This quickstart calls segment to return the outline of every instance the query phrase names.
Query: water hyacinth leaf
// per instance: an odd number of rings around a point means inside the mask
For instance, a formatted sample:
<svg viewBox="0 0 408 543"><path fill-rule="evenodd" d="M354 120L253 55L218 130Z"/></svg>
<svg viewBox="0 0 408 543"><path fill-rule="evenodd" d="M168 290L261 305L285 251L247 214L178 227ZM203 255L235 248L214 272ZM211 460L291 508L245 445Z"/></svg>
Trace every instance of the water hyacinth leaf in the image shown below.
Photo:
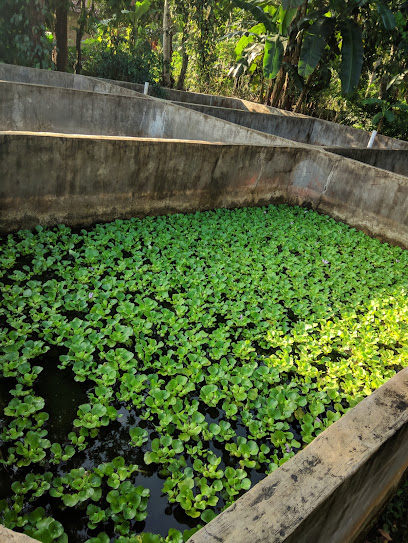
<svg viewBox="0 0 408 543"><path fill-rule="evenodd" d="M94 537L86 541L86 543L108 543L110 542L110 538L109 537L105 532L100 532L97 537Z"/></svg>
<svg viewBox="0 0 408 543"><path fill-rule="evenodd" d="M215 512L209 509L207 509L202 513L201 514L201 519L206 523L208 523L212 521L217 515Z"/></svg>
<svg viewBox="0 0 408 543"><path fill-rule="evenodd" d="M65 494L63 497L63 502L65 506L69 507L73 507L77 504L79 500L79 496L74 494L75 495Z"/></svg>
<svg viewBox="0 0 408 543"><path fill-rule="evenodd" d="M0 303L0 312L8 311L6 328L0 329L0 356L4 373L12 382L1 434L6 466L13 466L9 503L0 502L1 518L14 523L22 511L33 511L40 499L71 514L73 524L84 520L93 535L103 531L109 522L109 535L120 542L131 539L134 522L143 522L152 505L148 506L149 490L135 485L139 479L149 484L152 472L162 479L159 483L171 508L179 507L197 523L204 523L208 511L218 513L250 487L255 471L257 479L276 469L406 364L406 251L385 245L329 218L298 207L272 206L118 221L72 234L67 227L17 233L2 241L5 270L18 269L17 252L31 262L21 274L7 273ZM36 396L52 366L34 365L49 347L61 380L75 376L67 398L75 420L68 416L63 429L57 428L52 396ZM30 524L35 532L46 515L44 509ZM49 538L52 519L41 524L42 536ZM46 264L55 277L47 282L40 278ZM124 460L132 455L146 464L140 468ZM41 343L28 339L42 333ZM172 538L180 541L181 533L172 532ZM23 314L29 306L29 319Z"/></svg>

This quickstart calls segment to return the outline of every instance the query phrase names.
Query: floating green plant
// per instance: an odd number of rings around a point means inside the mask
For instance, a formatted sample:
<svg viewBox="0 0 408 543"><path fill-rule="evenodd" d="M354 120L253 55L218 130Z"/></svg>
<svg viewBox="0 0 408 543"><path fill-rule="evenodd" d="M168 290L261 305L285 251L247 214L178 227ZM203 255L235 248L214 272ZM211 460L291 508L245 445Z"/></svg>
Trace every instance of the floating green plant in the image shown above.
<svg viewBox="0 0 408 543"><path fill-rule="evenodd" d="M79 232L62 225L50 230L41 227L7 236L0 247L0 348L1 384L6 390L1 427L1 461L11 487L0 503L0 522L43 541L65 543L68 537L75 543L145 543L182 542L263 477L277 468L408 363L407 252L381 243L327 217L297 207L273 206L112 222ZM53 386L43 387L49 373L72 376L70 388L61 390L60 395L72 395L70 418L64 421L66 431L55 433L64 414L51 410ZM149 525L149 514L156 506L152 481L157 481L171 515L163 512L158 526ZM73 517L77 523L78 537L70 529Z"/></svg>

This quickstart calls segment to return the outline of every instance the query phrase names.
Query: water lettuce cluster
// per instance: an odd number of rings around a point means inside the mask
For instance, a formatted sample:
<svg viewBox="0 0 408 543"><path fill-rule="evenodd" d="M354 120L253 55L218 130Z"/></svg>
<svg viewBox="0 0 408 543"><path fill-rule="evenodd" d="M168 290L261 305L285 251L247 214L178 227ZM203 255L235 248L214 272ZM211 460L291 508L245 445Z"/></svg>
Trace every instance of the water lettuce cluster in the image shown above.
<svg viewBox="0 0 408 543"><path fill-rule="evenodd" d="M0 505L0 522L47 543L68 541L67 524L77 515L79 537L88 543L185 542L199 524L208 522L260 479L280 466L357 403L408 363L407 252L372 239L327 217L298 207L271 206L119 221L75 232L62 224L53 229L38 228L7 236L0 247L0 347L1 385L7 392L1 420L1 463L11 485ZM51 371L73 376L75 385L83 388L85 401L76 404L66 432L59 432L52 420L51 401L41 384ZM181 511L192 530L180 531L178 522L165 534L144 531L150 507L149 477L160 476L167 503ZM111 454L105 435L122 417L123 432L115 436ZM95 446L101 446L103 462L96 461Z"/></svg>

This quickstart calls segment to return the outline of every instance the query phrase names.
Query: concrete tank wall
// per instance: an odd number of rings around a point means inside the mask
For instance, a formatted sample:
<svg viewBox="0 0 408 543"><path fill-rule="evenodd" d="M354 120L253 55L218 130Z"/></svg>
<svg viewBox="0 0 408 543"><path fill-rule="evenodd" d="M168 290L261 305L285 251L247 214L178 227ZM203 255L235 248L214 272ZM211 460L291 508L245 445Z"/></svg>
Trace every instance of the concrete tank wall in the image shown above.
<svg viewBox="0 0 408 543"><path fill-rule="evenodd" d="M38 69L21 66L10 65L0 63L0 81L5 81L19 83L24 83L58 87L76 90L81 90L99 93L117 94L127 96L137 96L141 94L134 91L111 83L100 79L62 72Z"/></svg>
<svg viewBox="0 0 408 543"><path fill-rule="evenodd" d="M408 149L395 150L391 149L362 149L340 148L326 148L327 151L361 162L368 164L375 167L390 171L403 176L408 176Z"/></svg>
<svg viewBox="0 0 408 543"><path fill-rule="evenodd" d="M0 83L0 128L12 130L0 132L0 232L8 232L41 224L51 226L56 224L83 225L130 217L220 208L284 203L305 205L391 243L408 248L408 178L306 145L300 145L165 102L134 97L133 90L122 96L109 86L97 93L55 85L51 87L25 84ZM395 486L408 465L408 372L406 368L319 436L314 442L250 491L190 539L191 543L250 541L254 543L346 543L354 541ZM128 135L149 133L165 139L118 137L120 133ZM64 133L40 133L45 129ZM36 132L17 132L29 127ZM196 141L175 140L182 136ZM111 135L90 137L89 133Z"/></svg>
<svg viewBox="0 0 408 543"><path fill-rule="evenodd" d="M274 203L308 204L315 209L382 239L408 247L408 179L394 174L311 147L294 147L222 144L174 140L122 138L4 132L0 136L0 230L5 231L22 228L32 228L37 224L52 225L63 222L71 225L148 215Z"/></svg>
<svg viewBox="0 0 408 543"><path fill-rule="evenodd" d="M271 112L267 113L254 113L229 108L179 102L185 107L231 122L256 130L281 137L285 137L294 141L311 145L341 147L349 148L356 147L366 148L372 133L312 117L305 117L285 116ZM381 149L408 149L408 142L378 135L375 140L373 147Z"/></svg>
<svg viewBox="0 0 408 543"><path fill-rule="evenodd" d="M289 140L265 134L163 101L144 97L122 96L114 94L104 94L57 87L0 81L0 130L21 130L100 135L164 138L179 138L192 140L219 141L230 143L239 143L294 146L295 144Z"/></svg>

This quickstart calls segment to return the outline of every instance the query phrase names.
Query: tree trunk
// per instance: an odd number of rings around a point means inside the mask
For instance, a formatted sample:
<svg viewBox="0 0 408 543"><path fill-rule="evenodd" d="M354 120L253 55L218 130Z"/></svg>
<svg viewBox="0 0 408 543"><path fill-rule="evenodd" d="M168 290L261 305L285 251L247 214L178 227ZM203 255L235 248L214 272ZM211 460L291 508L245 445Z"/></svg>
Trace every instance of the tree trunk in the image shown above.
<svg viewBox="0 0 408 543"><path fill-rule="evenodd" d="M188 65L189 57L186 51L187 34L186 27L186 25L183 30L182 43L181 41L182 53L182 64L181 69L177 83L176 88L181 91L184 87L184 83L186 75Z"/></svg>
<svg viewBox="0 0 408 543"><path fill-rule="evenodd" d="M45 0L40 0L37 2L29 2L27 5L27 18L29 22L30 31L32 43L32 58L34 62L39 64L42 68L42 62L45 61L43 50L42 37L42 32L45 25L44 16L43 14L44 10Z"/></svg>
<svg viewBox="0 0 408 543"><path fill-rule="evenodd" d="M260 76L261 80L261 86L260 90L259 103L262 104L264 99L264 77L262 72Z"/></svg>
<svg viewBox="0 0 408 543"><path fill-rule="evenodd" d="M270 80L266 94L264 102L265 105L270 105L270 102L272 93L274 86L274 81L272 80Z"/></svg>
<svg viewBox="0 0 408 543"><path fill-rule="evenodd" d="M76 56L75 73L80 74L82 70L82 53L81 44L83 36L84 35L87 16L86 9L86 0L81 0L81 13L78 22L78 28L76 31Z"/></svg>
<svg viewBox="0 0 408 543"><path fill-rule="evenodd" d="M55 28L57 51L57 65L56 67L58 71L66 71L67 67L68 55L67 34L68 18L68 5L66 0L58 0L56 8L56 19Z"/></svg>
<svg viewBox="0 0 408 543"><path fill-rule="evenodd" d="M284 107L287 101L288 94L289 80L289 76L287 72L286 74L283 89L283 93L282 93L278 104L278 108L280 109L284 109Z"/></svg>
<svg viewBox="0 0 408 543"><path fill-rule="evenodd" d="M276 80L271 99L271 104L269 104L273 107L277 107L281 94L281 93L285 79L285 72L283 67L281 67Z"/></svg>
<svg viewBox="0 0 408 543"><path fill-rule="evenodd" d="M379 123L377 127L377 133L379 134L381 132L384 122L384 114L381 118Z"/></svg>
<svg viewBox="0 0 408 543"><path fill-rule="evenodd" d="M297 23L307 9L307 0L303 7L298 8L294 19L291 26L291 31L288 40L283 59L283 63L293 63L297 64L299 56L300 47L298 41ZM278 74L271 99L271 105L274 107L278 107L279 102L283 103L286 99L286 94L288 86L288 74L282 65ZM283 96L281 96L282 90L284 83L285 85L285 91Z"/></svg>
<svg viewBox="0 0 408 543"><path fill-rule="evenodd" d="M163 85L166 87L171 87L171 75L170 71L171 67L171 18L169 0L165 0L164 4L163 19Z"/></svg>
<svg viewBox="0 0 408 543"><path fill-rule="evenodd" d="M316 67L307 79L302 91L296 104L293 110L295 113L299 113L301 109L302 104L307 95L311 81L316 72L319 65L316 66Z"/></svg>

